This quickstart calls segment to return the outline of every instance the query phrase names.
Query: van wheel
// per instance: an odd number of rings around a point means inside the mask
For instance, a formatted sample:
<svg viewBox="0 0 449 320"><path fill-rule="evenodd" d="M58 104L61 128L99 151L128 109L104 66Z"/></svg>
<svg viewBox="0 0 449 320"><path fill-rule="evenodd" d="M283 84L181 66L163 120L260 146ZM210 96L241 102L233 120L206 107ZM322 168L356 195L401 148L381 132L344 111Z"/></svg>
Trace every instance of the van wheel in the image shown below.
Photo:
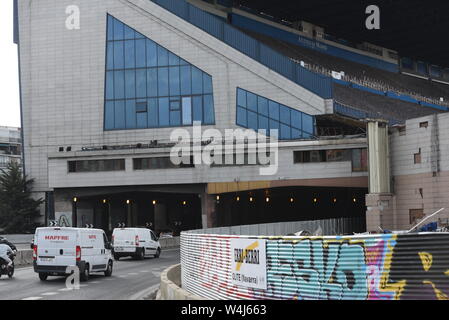
<svg viewBox="0 0 449 320"><path fill-rule="evenodd" d="M144 260L145 258L145 250L143 247L142 249L139 256L139 260Z"/></svg>
<svg viewBox="0 0 449 320"><path fill-rule="evenodd" d="M156 254L154 256L155 258L159 258L161 253L161 249L159 248L158 247Z"/></svg>
<svg viewBox="0 0 449 320"><path fill-rule="evenodd" d="M119 261L120 258L121 257L115 254L114 256L114 260Z"/></svg>
<svg viewBox="0 0 449 320"><path fill-rule="evenodd" d="M90 273L89 266L90 265L86 264L84 269L80 276L80 280L83 282L88 281L89 279Z"/></svg>
<svg viewBox="0 0 449 320"><path fill-rule="evenodd" d="M48 274L44 273L39 273L39 279L42 281L46 281L48 277Z"/></svg>
<svg viewBox="0 0 449 320"><path fill-rule="evenodd" d="M113 262L111 260L108 263L108 265L107 269L104 273L106 277L110 277L112 275L113 267Z"/></svg>

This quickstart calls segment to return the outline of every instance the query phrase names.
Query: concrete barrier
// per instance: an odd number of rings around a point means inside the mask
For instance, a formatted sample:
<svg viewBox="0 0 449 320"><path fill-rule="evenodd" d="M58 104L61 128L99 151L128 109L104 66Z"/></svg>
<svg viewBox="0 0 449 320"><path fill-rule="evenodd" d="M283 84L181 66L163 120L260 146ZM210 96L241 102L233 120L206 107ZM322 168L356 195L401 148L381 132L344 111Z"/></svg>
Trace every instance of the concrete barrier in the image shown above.
<svg viewBox="0 0 449 320"><path fill-rule="evenodd" d="M181 288L181 265L179 264L170 267L162 272L161 277L161 281L160 288L156 296L156 300L208 300L206 299L190 293L185 290Z"/></svg>
<svg viewBox="0 0 449 320"><path fill-rule="evenodd" d="M164 249L176 248L180 247L180 237L175 237L171 238L165 238L159 239L160 245L161 243L161 248Z"/></svg>
<svg viewBox="0 0 449 320"><path fill-rule="evenodd" d="M14 262L16 266L24 266L31 265L33 261L33 250L19 250L15 258Z"/></svg>

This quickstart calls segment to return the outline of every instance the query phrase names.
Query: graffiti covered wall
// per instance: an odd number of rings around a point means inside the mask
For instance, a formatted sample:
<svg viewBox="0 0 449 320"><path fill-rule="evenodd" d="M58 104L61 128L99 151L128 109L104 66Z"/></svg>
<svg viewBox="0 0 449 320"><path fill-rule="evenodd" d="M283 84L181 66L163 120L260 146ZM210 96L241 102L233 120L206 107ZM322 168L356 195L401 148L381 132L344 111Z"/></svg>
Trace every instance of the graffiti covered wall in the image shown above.
<svg viewBox="0 0 449 320"><path fill-rule="evenodd" d="M362 236L326 237L247 237L182 233L181 240L182 287L191 292L210 299L278 299L317 300L321 299L344 300L400 300L407 299L430 300L449 300L449 233L428 233L401 235L389 234ZM231 261L230 242L232 238L266 239L267 290L254 289L232 285L231 276Z"/></svg>

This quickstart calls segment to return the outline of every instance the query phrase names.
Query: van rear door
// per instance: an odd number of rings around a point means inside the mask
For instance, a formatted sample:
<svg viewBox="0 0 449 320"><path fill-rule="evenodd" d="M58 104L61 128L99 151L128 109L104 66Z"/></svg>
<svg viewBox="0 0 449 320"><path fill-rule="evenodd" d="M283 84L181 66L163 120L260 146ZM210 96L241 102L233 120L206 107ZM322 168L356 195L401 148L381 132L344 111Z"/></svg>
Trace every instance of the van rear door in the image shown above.
<svg viewBox="0 0 449 320"><path fill-rule="evenodd" d="M115 229L114 232L114 240L113 244L115 252L135 252L136 244L136 236L138 236L136 230L132 229Z"/></svg>
<svg viewBox="0 0 449 320"><path fill-rule="evenodd" d="M37 264L40 265L63 266L72 266L76 265L77 232L78 231L64 228L43 228L37 230L36 238L37 252Z"/></svg>

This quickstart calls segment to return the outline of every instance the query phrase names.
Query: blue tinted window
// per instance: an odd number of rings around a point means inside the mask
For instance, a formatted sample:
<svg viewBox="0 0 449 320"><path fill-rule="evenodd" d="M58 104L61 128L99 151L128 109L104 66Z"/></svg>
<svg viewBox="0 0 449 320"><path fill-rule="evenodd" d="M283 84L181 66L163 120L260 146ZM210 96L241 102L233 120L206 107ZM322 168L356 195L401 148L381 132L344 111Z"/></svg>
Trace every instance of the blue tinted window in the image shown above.
<svg viewBox="0 0 449 320"><path fill-rule="evenodd" d="M246 99L246 91L243 90L239 88L237 90L237 104L242 107L246 107L247 106Z"/></svg>
<svg viewBox="0 0 449 320"><path fill-rule="evenodd" d="M146 46L147 50L146 51L147 61L147 65L148 67L152 67L157 66L157 47L156 43L148 39L146 41Z"/></svg>
<svg viewBox="0 0 449 320"><path fill-rule="evenodd" d="M212 77L209 75L205 73L203 73L203 93L206 94L211 94L213 91Z"/></svg>
<svg viewBox="0 0 449 320"><path fill-rule="evenodd" d="M148 126L151 128L158 127L158 100L156 99L148 99Z"/></svg>
<svg viewBox="0 0 449 320"><path fill-rule="evenodd" d="M114 103L113 101L109 101L105 103L105 128L106 130L110 130L115 128L114 123Z"/></svg>
<svg viewBox="0 0 449 320"><path fill-rule="evenodd" d="M146 79L147 73L145 69L139 69L137 70L136 71L136 96L139 98L145 98L147 97L147 93L146 91L147 87L147 83Z"/></svg>
<svg viewBox="0 0 449 320"><path fill-rule="evenodd" d="M214 110L213 96L211 95L204 95L204 123L207 124L214 124L215 121Z"/></svg>
<svg viewBox="0 0 449 320"><path fill-rule="evenodd" d="M129 69L130 68L135 68L135 41L133 40L126 40L125 43L125 68Z"/></svg>
<svg viewBox="0 0 449 320"><path fill-rule="evenodd" d="M201 96L194 96L193 99L193 121L202 121L203 117L202 116L202 110L203 106L202 101L203 100Z"/></svg>
<svg viewBox="0 0 449 320"><path fill-rule="evenodd" d="M268 100L265 98L259 96L258 99L258 113L260 114L268 117L269 116L268 105Z"/></svg>
<svg viewBox="0 0 449 320"><path fill-rule="evenodd" d="M125 96L125 86L124 71L115 71L114 74L114 99L123 99Z"/></svg>
<svg viewBox="0 0 449 320"><path fill-rule="evenodd" d="M124 67L124 42L120 41L117 41L113 43L114 45L114 69L123 69Z"/></svg>
<svg viewBox="0 0 449 320"><path fill-rule="evenodd" d="M158 62L158 66L168 66L168 51L164 48L160 46L157 46Z"/></svg>
<svg viewBox="0 0 449 320"><path fill-rule="evenodd" d="M159 126L169 126L170 122L170 121L169 113L170 115L169 107L169 99L167 98L160 98L159 101Z"/></svg>
<svg viewBox="0 0 449 320"><path fill-rule="evenodd" d="M256 130L267 130L267 135L277 135L279 139L283 140L307 138L314 135L315 122L314 117L299 111L270 100L239 88L237 88L236 115L236 123L240 126ZM274 130L273 134L268 130Z"/></svg>
<svg viewBox="0 0 449 320"><path fill-rule="evenodd" d="M182 98L182 124L185 125L191 125L192 123L192 98L190 97L186 97Z"/></svg>
<svg viewBox="0 0 449 320"><path fill-rule="evenodd" d="M126 70L125 73L125 85L126 87L125 96L128 100L129 99L135 98L135 93L136 95L135 89L136 91L135 74L135 70Z"/></svg>
<svg viewBox="0 0 449 320"><path fill-rule="evenodd" d="M138 68L142 68L146 67L146 41L143 39L139 40L136 40L135 44L136 46L136 67Z"/></svg>
<svg viewBox="0 0 449 320"><path fill-rule="evenodd" d="M125 101L123 100L119 100L121 101L115 101L115 118L114 116L115 122L115 128L118 129L125 129L126 127L125 118L126 120L125 111Z"/></svg>
<svg viewBox="0 0 449 320"><path fill-rule="evenodd" d="M158 96L158 69L154 68L147 70L147 93L149 97L154 97Z"/></svg>
<svg viewBox="0 0 449 320"><path fill-rule="evenodd" d="M257 109L257 96L255 94L247 92L247 107L248 109L253 111L255 112L259 111Z"/></svg>
<svg viewBox="0 0 449 320"><path fill-rule="evenodd" d="M106 99L110 100L114 99L114 72L110 71L106 73Z"/></svg>
<svg viewBox="0 0 449 320"><path fill-rule="evenodd" d="M161 96L167 96L169 95L169 91L168 74L168 68L159 68L158 71L158 95Z"/></svg>
<svg viewBox="0 0 449 320"><path fill-rule="evenodd" d="M170 96L175 96L180 94L180 72L179 67L170 67L169 70L170 91Z"/></svg>
<svg viewBox="0 0 449 320"><path fill-rule="evenodd" d="M135 129L136 127L136 117L135 100L127 100L126 103L126 128L129 129Z"/></svg>
<svg viewBox="0 0 449 320"><path fill-rule="evenodd" d="M194 119L205 124L213 124L215 120L212 77L165 48L157 44L132 28L108 15L106 54L104 124L105 130L122 129L150 128L185 125L191 125Z"/></svg>
<svg viewBox="0 0 449 320"><path fill-rule="evenodd" d="M181 94L184 95L189 95L192 93L191 84L191 77L190 66L183 66L180 68Z"/></svg>
<svg viewBox="0 0 449 320"><path fill-rule="evenodd" d="M194 67L192 67L192 94L202 94L203 92L203 84L202 73L198 68Z"/></svg>
<svg viewBox="0 0 449 320"><path fill-rule="evenodd" d="M123 23L115 19L114 20L113 27L114 35L113 39L116 40L123 40L124 36L124 27Z"/></svg>
<svg viewBox="0 0 449 320"><path fill-rule="evenodd" d="M237 107L237 124L244 127L247 127L247 113L246 109L239 107Z"/></svg>

